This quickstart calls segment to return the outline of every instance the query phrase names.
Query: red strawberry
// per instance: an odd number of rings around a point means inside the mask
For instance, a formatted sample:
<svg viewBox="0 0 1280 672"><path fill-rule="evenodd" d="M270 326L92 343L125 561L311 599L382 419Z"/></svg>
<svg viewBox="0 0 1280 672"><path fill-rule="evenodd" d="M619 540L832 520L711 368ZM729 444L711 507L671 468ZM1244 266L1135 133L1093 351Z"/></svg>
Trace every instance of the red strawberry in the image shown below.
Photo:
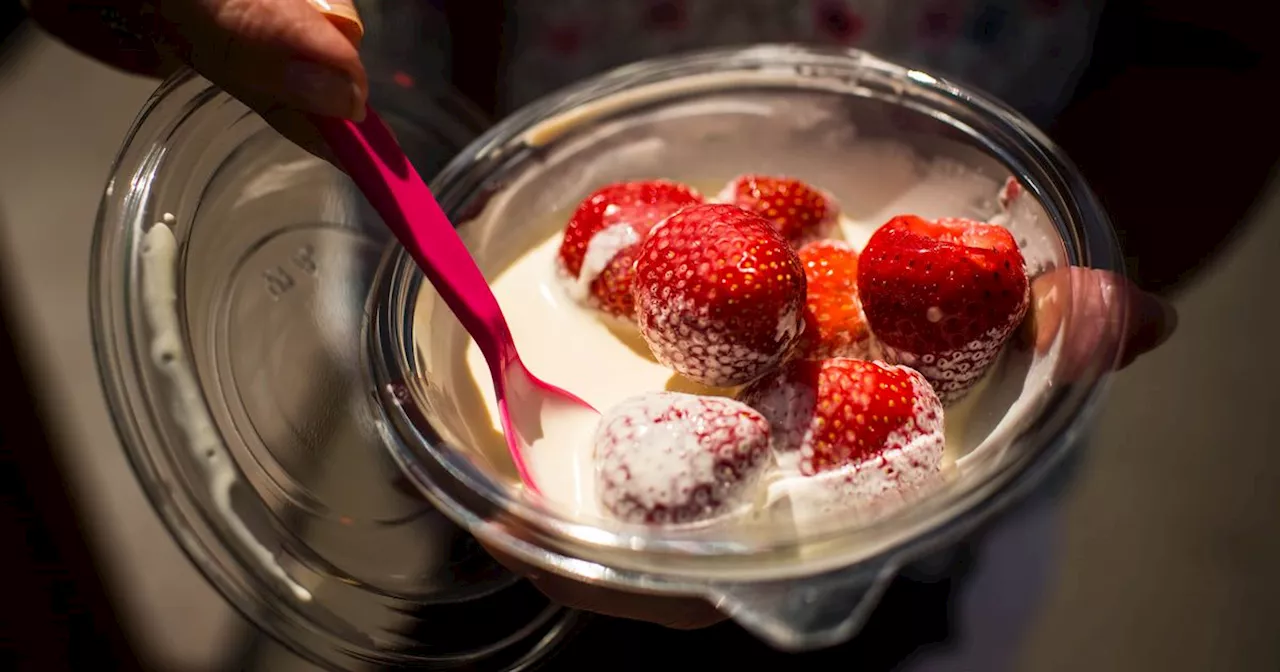
<svg viewBox="0 0 1280 672"><path fill-rule="evenodd" d="M612 408L602 420L594 440L598 493L607 511L627 523L678 524L695 522L738 511L754 502L753 488L769 465L769 427L763 416L748 406L732 399L659 391L632 398Z"/></svg>
<svg viewBox="0 0 1280 672"><path fill-rule="evenodd" d="M597 190L578 207L566 228L558 257L562 272L569 277L575 298L608 314L629 319L635 314L631 288L634 254L643 238L658 222L685 207L703 202L702 197L690 187L669 181L656 180L613 184Z"/></svg>
<svg viewBox="0 0 1280 672"><path fill-rule="evenodd" d="M718 197L720 201L737 205L771 221L788 241L798 247L810 241L830 236L838 221L839 207L830 195L793 178L758 175L744 175L730 182Z"/></svg>
<svg viewBox="0 0 1280 672"><path fill-rule="evenodd" d="M757 381L744 389L739 398L762 413L771 425L773 451L782 472L807 476L839 474L833 485L852 497L873 497L891 490L918 484L939 472L945 443L943 407L930 386L920 373L906 367L846 358L822 360L796 360L776 374Z"/></svg>
<svg viewBox="0 0 1280 672"><path fill-rule="evenodd" d="M857 271L858 255L852 246L838 240L819 240L800 248L798 255L805 269L807 282L807 293L804 331L801 338L800 355L808 359L824 359L832 357L869 358L873 353L873 342L857 296Z"/></svg>
<svg viewBox="0 0 1280 672"><path fill-rule="evenodd" d="M733 205L709 204L687 208L653 229L642 245L635 266L635 302L640 331L657 360L697 383L713 387L732 387L758 378L785 360L797 342L803 326L802 318L806 276L795 252L768 221Z"/></svg>
<svg viewBox="0 0 1280 672"><path fill-rule="evenodd" d="M634 282L634 263L640 247L639 240L616 252L590 286L590 304L607 314L629 320L634 319L635 309L633 288Z"/></svg>
<svg viewBox="0 0 1280 672"><path fill-rule="evenodd" d="M1023 189L1019 181L1014 177L1009 177L999 191L997 196L997 200L1000 208L1005 211L1009 210L1013 203L1019 199L1023 193Z"/></svg>
<svg viewBox="0 0 1280 672"><path fill-rule="evenodd" d="M932 223L916 216L899 216L875 232L862 252L858 275L858 291L868 323L889 360L916 368L929 380L945 404L961 399L991 366L1002 347L1026 315L1029 299L1024 260L1012 235L1003 227L960 219L942 219Z"/></svg>

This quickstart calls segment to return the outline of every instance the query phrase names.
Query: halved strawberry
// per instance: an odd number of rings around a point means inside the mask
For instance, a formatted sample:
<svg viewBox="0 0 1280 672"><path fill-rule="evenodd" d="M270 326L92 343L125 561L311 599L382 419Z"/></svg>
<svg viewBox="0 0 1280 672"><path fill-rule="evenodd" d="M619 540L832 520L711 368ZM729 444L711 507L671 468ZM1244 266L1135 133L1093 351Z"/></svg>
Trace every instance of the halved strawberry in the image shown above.
<svg viewBox="0 0 1280 672"><path fill-rule="evenodd" d="M940 470L945 442L943 406L921 374L906 367L846 358L823 360L795 360L780 372L748 385L738 398L759 411L771 424L773 453L783 474L814 476L837 472L842 476L830 484L851 496L873 497L889 490L922 482Z"/></svg>
<svg viewBox="0 0 1280 672"><path fill-rule="evenodd" d="M824 359L835 357L867 358L873 355L873 341L857 296L857 274L858 254L849 244L836 240L821 240L810 243L799 250L798 256L805 269L807 284L805 327L799 348L799 355L808 359Z"/></svg>
<svg viewBox="0 0 1280 672"><path fill-rule="evenodd" d="M754 499L752 490L769 465L769 425L761 414L743 403L728 398L706 397L674 392L654 392L631 398L612 408L601 421L594 440L598 492L605 509L625 522L655 524L680 524L700 521L741 510Z"/></svg>
<svg viewBox="0 0 1280 672"><path fill-rule="evenodd" d="M795 252L767 220L733 205L711 204L688 207L653 229L642 245L635 266L635 304L640 331L657 360L693 381L712 387L730 387L750 382L780 364L790 354L802 330L806 275Z"/></svg>
<svg viewBox="0 0 1280 672"><path fill-rule="evenodd" d="M808 242L830 236L838 221L839 207L830 195L799 180L787 177L748 174L737 178L728 184L720 194L718 200L736 205L768 219L789 242L798 247Z"/></svg>
<svg viewBox="0 0 1280 672"><path fill-rule="evenodd" d="M869 324L888 360L916 368L930 381L945 404L961 399L991 366L1002 347L1025 317L1029 300L1024 260L1012 235L1001 226L960 219L942 219L932 222L908 214L891 220L875 232L862 252L858 274L859 295Z"/></svg>
<svg viewBox="0 0 1280 672"><path fill-rule="evenodd" d="M691 187L665 180L610 184L594 192L578 207L567 225L558 256L561 271L570 279L569 287L576 300L612 315L628 319L635 315L631 288L634 254L644 236L659 222L682 208L702 202L702 197Z"/></svg>

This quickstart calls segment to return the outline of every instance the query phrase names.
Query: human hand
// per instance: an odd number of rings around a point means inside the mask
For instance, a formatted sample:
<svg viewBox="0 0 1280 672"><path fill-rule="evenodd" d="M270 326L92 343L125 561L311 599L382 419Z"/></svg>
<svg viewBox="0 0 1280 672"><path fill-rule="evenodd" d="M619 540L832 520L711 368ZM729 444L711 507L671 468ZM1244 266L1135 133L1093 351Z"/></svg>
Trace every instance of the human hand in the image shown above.
<svg viewBox="0 0 1280 672"><path fill-rule="evenodd" d="M1142 355L1160 346L1172 335L1177 325L1177 314L1172 306L1158 297L1142 290L1120 275L1106 271L1073 266L1049 272L1034 279L1031 284L1031 310L1020 335L1020 344L1042 353L1048 351L1064 326L1064 318L1068 318L1057 374L1067 380L1072 380L1085 373L1093 362L1116 362L1116 369L1126 368Z"/></svg>
<svg viewBox="0 0 1280 672"><path fill-rule="evenodd" d="M186 65L260 114L270 125L301 146L317 153L322 144L306 114L361 119L368 93L366 75L356 47L364 30L351 0L23 0L33 20L52 35L85 54L114 67L143 76L165 77Z"/></svg>

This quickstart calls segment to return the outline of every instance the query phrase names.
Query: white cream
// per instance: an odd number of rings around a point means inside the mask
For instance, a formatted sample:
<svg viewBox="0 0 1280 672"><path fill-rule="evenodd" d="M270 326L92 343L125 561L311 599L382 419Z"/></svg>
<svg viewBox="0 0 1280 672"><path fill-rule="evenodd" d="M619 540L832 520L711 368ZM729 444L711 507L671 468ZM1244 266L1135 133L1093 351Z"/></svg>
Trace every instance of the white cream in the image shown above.
<svg viewBox="0 0 1280 672"><path fill-rule="evenodd" d="M530 396L528 384L519 379L508 378L509 408L528 410L531 417L511 417L521 437L529 442L521 452L535 486L549 502L573 516L581 518L599 518L601 514L594 476L595 460L590 448L600 416L597 412L579 405L539 394Z"/></svg>
<svg viewBox="0 0 1280 672"><path fill-rule="evenodd" d="M555 271L561 235L559 231L529 251L491 283L527 368L545 381L572 392L603 413L638 393L665 389L675 374L652 359L638 333L612 329L593 312L578 306ZM547 437L580 436L582 440L557 443L542 440L527 451L527 464L539 489L550 502L558 504L577 516L601 517L594 489L594 465L591 439L599 418L590 414L568 413L555 416L556 430L546 432ZM484 399L490 417L476 420L502 431L488 367L479 349L469 339L465 358L471 375Z"/></svg>
<svg viewBox="0 0 1280 672"><path fill-rule="evenodd" d="M270 549L261 543L233 507L232 491L239 481L239 474L205 406L196 375L189 361L177 308L178 242L170 226L177 219L166 212L162 222L155 223L143 236L140 252L143 309L151 334L150 353L152 366L168 380L173 396L174 418L179 424L195 461L203 467L216 511L226 525L252 555L301 601L311 601L312 593L287 574Z"/></svg>

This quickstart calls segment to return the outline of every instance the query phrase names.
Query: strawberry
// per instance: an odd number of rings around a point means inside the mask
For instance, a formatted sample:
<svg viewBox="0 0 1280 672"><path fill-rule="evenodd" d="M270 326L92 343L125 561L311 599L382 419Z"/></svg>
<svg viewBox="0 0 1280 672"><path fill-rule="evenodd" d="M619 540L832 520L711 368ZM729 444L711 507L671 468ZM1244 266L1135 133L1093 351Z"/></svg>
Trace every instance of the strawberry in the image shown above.
<svg viewBox="0 0 1280 672"><path fill-rule="evenodd" d="M821 240L810 243L799 250L798 256L805 269L807 284L805 326L799 349L800 356L810 359L824 359L832 357L866 358L872 356L873 344L857 295L857 271L858 255L852 246L838 240Z"/></svg>
<svg viewBox="0 0 1280 672"><path fill-rule="evenodd" d="M558 257L560 269L569 279L574 298L607 314L627 319L634 317L634 303L631 289L634 255L642 239L658 222L685 207L701 203L703 198L690 187L665 180L614 183L598 190L585 199L572 216L566 228Z"/></svg>
<svg viewBox="0 0 1280 672"><path fill-rule="evenodd" d="M946 404L962 398L995 361L1001 348L1025 317L1030 299L1024 260L1012 235L1001 226L960 219L943 219L933 222L911 215L894 218L875 232L862 252L858 273L858 291L868 323L890 361L911 366L924 374Z"/></svg>
<svg viewBox="0 0 1280 672"><path fill-rule="evenodd" d="M625 523L676 524L696 522L741 510L753 502L755 486L769 465L769 427L764 417L748 406L732 399L670 392L655 392L633 397L612 408L600 423L594 441L598 494L606 510Z"/></svg>
<svg viewBox="0 0 1280 672"><path fill-rule="evenodd" d="M719 195L719 201L736 205L770 220L786 239L798 247L808 242L829 236L838 222L839 207L830 195L801 181L792 178L758 175L744 175L730 182Z"/></svg>
<svg viewBox="0 0 1280 672"><path fill-rule="evenodd" d="M1014 215L1014 211L1022 202L1025 190L1015 177L1009 177L998 191L996 198L998 211L988 219L987 223L1006 227L1009 226Z"/></svg>
<svg viewBox="0 0 1280 672"><path fill-rule="evenodd" d="M1005 211L1009 210L1013 203L1019 199L1023 193L1023 189L1016 177L1008 177L997 194L997 201L1001 210Z"/></svg>
<svg viewBox="0 0 1280 672"><path fill-rule="evenodd" d="M943 432L944 416L942 404L922 375L907 367L847 358L820 360L795 360L781 371L747 386L738 397L761 413L771 423L773 452L783 475L835 476L831 483L850 496L869 497L923 482L940 470L945 440Z"/></svg>
<svg viewBox="0 0 1280 672"><path fill-rule="evenodd" d="M640 246L638 241L618 251L601 271L590 287L591 305L608 315L630 320L634 319L635 309L633 289L634 279L634 265Z"/></svg>
<svg viewBox="0 0 1280 672"><path fill-rule="evenodd" d="M635 303L640 332L657 360L693 381L711 387L730 387L750 382L780 364L791 353L801 333L805 285L804 271L794 250L767 220L730 204L706 204L684 209L653 229L641 246L635 266Z"/></svg>

